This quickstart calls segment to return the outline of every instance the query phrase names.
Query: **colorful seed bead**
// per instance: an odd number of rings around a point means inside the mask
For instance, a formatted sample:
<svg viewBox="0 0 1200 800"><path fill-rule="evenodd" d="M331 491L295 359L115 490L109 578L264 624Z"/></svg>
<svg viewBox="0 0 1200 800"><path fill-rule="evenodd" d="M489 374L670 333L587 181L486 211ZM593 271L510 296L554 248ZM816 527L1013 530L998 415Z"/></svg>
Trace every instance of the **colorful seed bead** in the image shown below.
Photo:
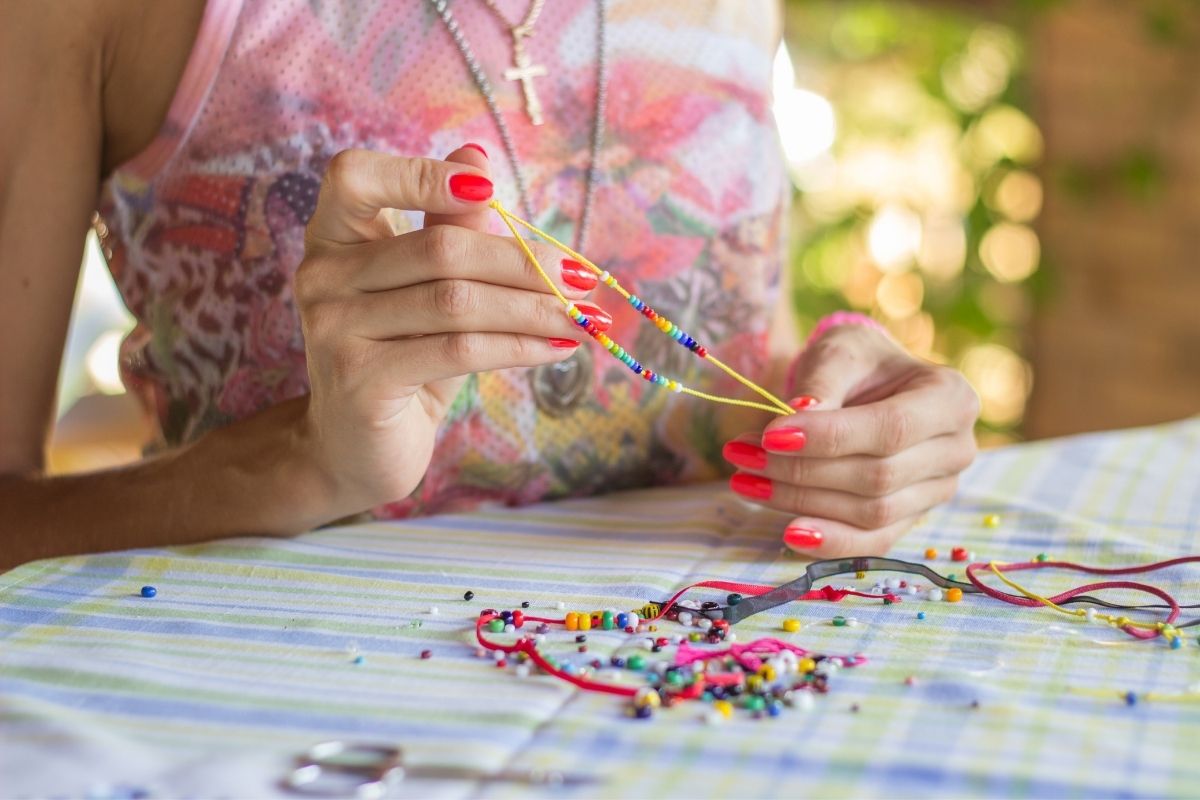
<svg viewBox="0 0 1200 800"><path fill-rule="evenodd" d="M602 620L601 626L603 630L611 630L614 628L615 622L614 614L609 611L605 611L602 616L601 620Z"/></svg>
<svg viewBox="0 0 1200 800"><path fill-rule="evenodd" d="M489 620L488 627L490 632L497 633L502 632L505 625L502 619L497 619Z"/></svg>
<svg viewBox="0 0 1200 800"><path fill-rule="evenodd" d="M925 559L930 560L934 560L938 557L938 553L937 549L933 548L926 548L924 555Z"/></svg>
<svg viewBox="0 0 1200 800"><path fill-rule="evenodd" d="M946 591L945 598L947 602L958 602L962 600L963 594L962 590L958 588L952 588Z"/></svg>
<svg viewBox="0 0 1200 800"><path fill-rule="evenodd" d="M584 631L592 629L592 620L591 615L583 612L578 614L578 629Z"/></svg>
<svg viewBox="0 0 1200 800"><path fill-rule="evenodd" d="M1001 520L999 514L988 514L984 516L983 521L984 526L988 528L995 528L999 526Z"/></svg>
<svg viewBox="0 0 1200 800"><path fill-rule="evenodd" d="M792 633L798 632L801 628L801 624L799 620L790 618L784 620L782 624L782 628L785 632Z"/></svg>

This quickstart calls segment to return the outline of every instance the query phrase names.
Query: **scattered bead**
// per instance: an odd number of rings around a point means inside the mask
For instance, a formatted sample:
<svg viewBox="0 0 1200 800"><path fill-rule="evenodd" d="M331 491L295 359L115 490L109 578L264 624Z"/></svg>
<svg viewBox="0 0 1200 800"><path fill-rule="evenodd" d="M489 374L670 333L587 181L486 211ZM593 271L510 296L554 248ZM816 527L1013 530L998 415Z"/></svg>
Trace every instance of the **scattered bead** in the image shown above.
<svg viewBox="0 0 1200 800"><path fill-rule="evenodd" d="M905 678L904 682L906 686L911 686L915 685L916 681L915 677L910 675Z"/></svg>
<svg viewBox="0 0 1200 800"><path fill-rule="evenodd" d="M991 513L984 516L983 521L983 525L987 528L995 528L1000 525L1001 519L999 515L994 513Z"/></svg>
<svg viewBox="0 0 1200 800"><path fill-rule="evenodd" d="M930 560L935 560L938 556L938 549L930 547L926 549L924 553L925 559Z"/></svg>
<svg viewBox="0 0 1200 800"><path fill-rule="evenodd" d="M975 698L969 706L974 710L978 710L981 705L979 700Z"/></svg>
<svg viewBox="0 0 1200 800"><path fill-rule="evenodd" d="M1043 563L1047 561L1049 557L1044 553L1040 553L1035 557L1035 561L1039 563Z"/></svg>
<svg viewBox="0 0 1200 800"><path fill-rule="evenodd" d="M1125 702L1127 706L1132 706L1136 705L1137 701L1137 697L1136 693L1132 691L1128 691L1124 697Z"/></svg>
<svg viewBox="0 0 1200 800"><path fill-rule="evenodd" d="M860 710L860 706L857 702L851 705L850 710L853 713L858 713Z"/></svg>
<svg viewBox="0 0 1200 800"><path fill-rule="evenodd" d="M742 601L743 597L740 593L732 593L727 596L727 604L730 606L736 606Z"/></svg>
<svg viewBox="0 0 1200 800"><path fill-rule="evenodd" d="M565 610L565 602L559 600L556 604L556 610L562 611Z"/></svg>
<svg viewBox="0 0 1200 800"><path fill-rule="evenodd" d="M792 706L802 711L806 712L810 711L814 708L815 702L811 691L806 690L793 693L794 698L792 704Z"/></svg>
<svg viewBox="0 0 1200 800"><path fill-rule="evenodd" d="M634 702L635 706L640 706L659 707L661 704L661 697L658 691L649 687L643 687L637 691L634 697Z"/></svg>
<svg viewBox="0 0 1200 800"><path fill-rule="evenodd" d="M916 618L919 620L923 620L926 619L926 613L922 611L921 611L916 614Z"/></svg>
<svg viewBox="0 0 1200 800"><path fill-rule="evenodd" d="M430 616L435 616L439 614L439 609L435 606L431 606L428 612Z"/></svg>
<svg viewBox="0 0 1200 800"><path fill-rule="evenodd" d="M696 626L701 630L705 631L711 628L713 624L711 620L706 617L699 617L696 621Z"/></svg>
<svg viewBox="0 0 1200 800"><path fill-rule="evenodd" d="M859 624L858 620L854 617L847 617L845 620L845 626L850 627L855 627Z"/></svg>
<svg viewBox="0 0 1200 800"><path fill-rule="evenodd" d="M945 595L946 602L958 602L962 600L963 594L962 590L956 587L948 590Z"/></svg>
<svg viewBox="0 0 1200 800"><path fill-rule="evenodd" d="M475 595L473 591L469 590L464 593L463 597L465 601L470 601L474 599Z"/></svg>
<svg viewBox="0 0 1200 800"><path fill-rule="evenodd" d="M629 669L635 671L644 669L645 664L645 660L643 656L635 653L635 654L629 656L627 660L627 665Z"/></svg>
<svg viewBox="0 0 1200 800"><path fill-rule="evenodd" d="M531 604L530 601L522 601L521 606L521 608L526 609L530 608Z"/></svg>
<svg viewBox="0 0 1200 800"><path fill-rule="evenodd" d="M952 561L960 562L968 560L968 551L963 547L953 547L951 553L951 557Z"/></svg>
<svg viewBox="0 0 1200 800"><path fill-rule="evenodd" d="M838 615L831 620L831 624L836 627L841 627L846 626L847 622L846 618L840 615Z"/></svg>
<svg viewBox="0 0 1200 800"><path fill-rule="evenodd" d="M648 706L639 706L635 708L634 716L639 719L647 719L653 717L653 708L647 705Z"/></svg>
<svg viewBox="0 0 1200 800"><path fill-rule="evenodd" d="M935 602L943 600L943 593L941 589L937 588L931 588L928 593L928 599Z"/></svg>
<svg viewBox="0 0 1200 800"><path fill-rule="evenodd" d="M1170 639L1170 649L1181 649L1182 645L1183 645L1182 638L1176 635Z"/></svg>
<svg viewBox="0 0 1200 800"><path fill-rule="evenodd" d="M800 630L801 624L799 620L790 618L784 620L782 624L782 628L785 632L794 633Z"/></svg>
<svg viewBox="0 0 1200 800"><path fill-rule="evenodd" d="M693 614L686 611L682 611L678 614L677 621L684 626L691 626L694 620Z"/></svg>
<svg viewBox="0 0 1200 800"><path fill-rule="evenodd" d="M531 666L527 663L519 663L514 670L518 678L528 678L531 673Z"/></svg>
<svg viewBox="0 0 1200 800"><path fill-rule="evenodd" d="M141 587L140 594L144 598L152 598L157 595L157 591L156 587L149 585Z"/></svg>
<svg viewBox="0 0 1200 800"><path fill-rule="evenodd" d="M864 571L856 571L855 575L856 579L864 579L866 576L866 572Z"/></svg>
<svg viewBox="0 0 1200 800"><path fill-rule="evenodd" d="M426 649L427 650L422 650L420 654L420 658L424 660L429 660L433 656L432 650Z"/></svg>

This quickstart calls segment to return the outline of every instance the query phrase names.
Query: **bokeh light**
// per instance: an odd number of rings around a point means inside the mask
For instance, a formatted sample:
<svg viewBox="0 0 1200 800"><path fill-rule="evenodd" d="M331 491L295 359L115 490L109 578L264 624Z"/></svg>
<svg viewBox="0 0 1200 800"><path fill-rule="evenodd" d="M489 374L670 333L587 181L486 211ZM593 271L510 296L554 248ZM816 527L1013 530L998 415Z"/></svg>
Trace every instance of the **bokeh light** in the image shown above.
<svg viewBox="0 0 1200 800"><path fill-rule="evenodd" d="M995 225L985 233L980 244L980 258L987 270L998 280L1006 283L1025 280L1036 270L1040 257L1040 244L1036 233L1028 226L1006 222Z"/></svg>

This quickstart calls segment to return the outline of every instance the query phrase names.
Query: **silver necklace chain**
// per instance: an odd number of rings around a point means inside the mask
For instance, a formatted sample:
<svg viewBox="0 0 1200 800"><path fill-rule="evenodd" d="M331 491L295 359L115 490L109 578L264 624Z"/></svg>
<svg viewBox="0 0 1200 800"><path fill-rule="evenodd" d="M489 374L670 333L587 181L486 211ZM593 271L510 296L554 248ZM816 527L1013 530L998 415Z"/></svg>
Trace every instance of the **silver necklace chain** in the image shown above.
<svg viewBox="0 0 1200 800"><path fill-rule="evenodd" d="M535 221L529 189L524 170L518 158L511 132L498 107L491 84L473 52L449 6L449 0L429 0L450 34L487 106L499 133L503 147L512 167L524 216L531 221ZM574 249L582 253L590 225L595 189L599 176L598 161L604 134L607 77L606 38L606 8L608 0L597 0L597 58L596 97L592 130L590 161L585 180L583 207L575 234Z"/></svg>

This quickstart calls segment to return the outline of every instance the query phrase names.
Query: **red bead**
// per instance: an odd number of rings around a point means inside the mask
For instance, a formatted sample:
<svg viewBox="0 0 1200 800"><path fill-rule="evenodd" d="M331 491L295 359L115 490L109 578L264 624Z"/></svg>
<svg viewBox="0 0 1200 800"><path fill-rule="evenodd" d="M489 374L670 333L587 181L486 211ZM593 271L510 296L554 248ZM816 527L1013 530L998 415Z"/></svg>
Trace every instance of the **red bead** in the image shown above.
<svg viewBox="0 0 1200 800"><path fill-rule="evenodd" d="M589 652L586 644L583 644L578 646L578 652L583 653Z"/></svg>
<svg viewBox="0 0 1200 800"><path fill-rule="evenodd" d="M655 644L661 647L669 646L669 640L665 637L660 637L656 639Z"/></svg>
<svg viewBox="0 0 1200 800"><path fill-rule="evenodd" d="M506 667L507 663L505 659L500 659L495 662L496 668L502 668Z"/></svg>
<svg viewBox="0 0 1200 800"><path fill-rule="evenodd" d="M627 634L631 634L635 633L635 628L632 626L626 626L624 630Z"/></svg>
<svg viewBox="0 0 1200 800"><path fill-rule="evenodd" d="M702 358L707 357L708 353L704 346L698 346L696 350L696 355Z"/></svg>
<svg viewBox="0 0 1200 800"><path fill-rule="evenodd" d="M964 561L968 560L968 551L963 547L954 547L951 552L951 559L954 561Z"/></svg>
<svg viewBox="0 0 1200 800"><path fill-rule="evenodd" d="M524 621L524 617L521 611L518 610L513 612L512 623L515 628L519 628L523 627Z"/></svg>
<svg viewBox="0 0 1200 800"><path fill-rule="evenodd" d="M420 652L420 659L427 660L432 657L432 651L427 649Z"/></svg>

